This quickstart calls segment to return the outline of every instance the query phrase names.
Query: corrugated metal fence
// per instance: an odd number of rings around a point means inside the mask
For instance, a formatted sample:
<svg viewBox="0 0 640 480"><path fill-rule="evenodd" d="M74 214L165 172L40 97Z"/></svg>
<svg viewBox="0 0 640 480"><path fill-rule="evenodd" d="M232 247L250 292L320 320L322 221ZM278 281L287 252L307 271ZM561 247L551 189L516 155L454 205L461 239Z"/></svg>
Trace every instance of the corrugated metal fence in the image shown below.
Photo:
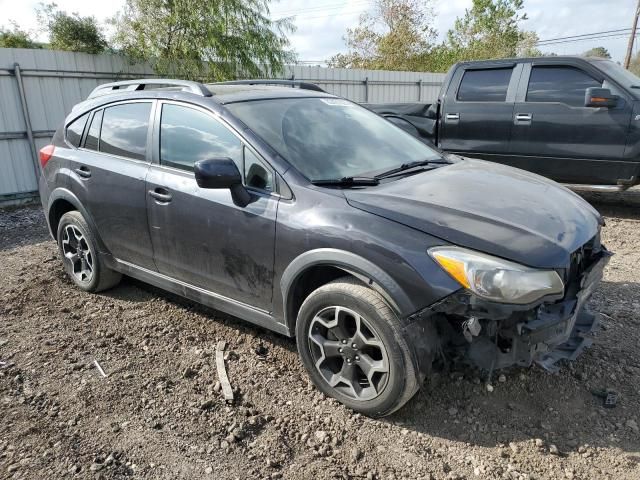
<svg viewBox="0 0 640 480"><path fill-rule="evenodd" d="M22 49L0 49L0 205L11 203L32 197L37 189L37 151L48 143L55 130L73 105L85 99L93 88L99 84L122 79L154 76L153 71L148 65L132 64L122 57L115 55L92 55L80 53ZM307 66L288 66L283 78L310 81L316 83L329 92L360 102L381 103L430 102L436 99L444 74L342 69Z"/></svg>

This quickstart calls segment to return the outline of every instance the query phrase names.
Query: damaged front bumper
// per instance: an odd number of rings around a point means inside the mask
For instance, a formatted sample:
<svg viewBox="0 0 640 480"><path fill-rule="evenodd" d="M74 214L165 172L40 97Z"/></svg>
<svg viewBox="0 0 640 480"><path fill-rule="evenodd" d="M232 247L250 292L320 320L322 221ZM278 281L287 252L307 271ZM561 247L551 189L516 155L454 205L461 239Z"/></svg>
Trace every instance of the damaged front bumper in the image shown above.
<svg viewBox="0 0 640 480"><path fill-rule="evenodd" d="M586 307L589 299L602 278L604 268L612 254L602 247L592 259L590 264L567 288L563 299L555 301L545 301L526 306L501 304L484 300L468 292L460 292L449 297L414 316L414 320L427 321L434 324L442 343L440 349L445 356L461 356L467 361L485 370L499 369L514 365L528 366L535 362L547 370L556 371L558 360L573 360L593 342L588 336L598 325L599 316L588 311Z"/></svg>

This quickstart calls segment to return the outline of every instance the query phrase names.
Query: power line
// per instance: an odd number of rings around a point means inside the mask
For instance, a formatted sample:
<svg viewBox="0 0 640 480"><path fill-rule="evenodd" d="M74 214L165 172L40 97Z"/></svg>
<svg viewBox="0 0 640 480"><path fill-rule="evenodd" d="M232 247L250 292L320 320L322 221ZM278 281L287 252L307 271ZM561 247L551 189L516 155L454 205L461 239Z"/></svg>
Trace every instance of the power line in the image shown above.
<svg viewBox="0 0 640 480"><path fill-rule="evenodd" d="M626 33L630 32L631 28L625 28L621 29L605 31L582 34L570 36L553 38L547 39L539 40L538 44L543 43L550 42L559 40L572 39L580 37L586 37L596 35L606 34L613 33L621 33L625 32Z"/></svg>
<svg viewBox="0 0 640 480"><path fill-rule="evenodd" d="M616 33L614 34L603 35L597 36L565 40L560 41L543 43L544 44L537 43L536 46L540 46L542 47L561 44L579 42L590 41L604 39L609 39L623 38L627 37L628 33Z"/></svg>
<svg viewBox="0 0 640 480"><path fill-rule="evenodd" d="M353 7L359 5L359 4L363 6L369 4L374 3L370 0L358 0L349 4L344 2L340 3L316 6L312 7L271 12L271 15L286 16L296 16L301 13L314 13L323 11L340 9L346 7Z"/></svg>

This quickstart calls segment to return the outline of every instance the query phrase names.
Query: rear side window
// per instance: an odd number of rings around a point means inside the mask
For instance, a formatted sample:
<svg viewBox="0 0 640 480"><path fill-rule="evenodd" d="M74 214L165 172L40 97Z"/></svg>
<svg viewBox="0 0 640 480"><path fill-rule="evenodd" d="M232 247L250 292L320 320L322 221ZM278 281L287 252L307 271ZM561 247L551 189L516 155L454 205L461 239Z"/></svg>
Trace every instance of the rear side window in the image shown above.
<svg viewBox="0 0 640 480"><path fill-rule="evenodd" d="M68 142L72 145L77 148L79 147L82 139L83 132L89 116L89 113L86 113L74 121L67 127L66 136Z"/></svg>
<svg viewBox="0 0 640 480"><path fill-rule="evenodd" d="M192 170L196 161L220 157L230 157L242 172L242 145L240 140L228 129L209 114L192 108L169 104L164 104L162 108L160 127L160 163L169 166L186 170Z"/></svg>
<svg viewBox="0 0 640 480"><path fill-rule="evenodd" d="M144 160L146 156L147 137L151 107L151 103L144 102L118 105L104 109L100 139L99 151L106 153L126 157L138 160Z"/></svg>
<svg viewBox="0 0 640 480"><path fill-rule="evenodd" d="M602 87L601 83L597 81L581 70L574 68L558 66L534 66L531 72L526 99L527 102L558 102L577 107L584 106L585 94L585 90L590 87Z"/></svg>
<svg viewBox="0 0 640 480"><path fill-rule="evenodd" d="M99 142L100 130L102 121L103 111L99 110L94 113L85 141L84 148L91 150L98 150Z"/></svg>
<svg viewBox="0 0 640 480"><path fill-rule="evenodd" d="M504 102L506 98L508 87L512 72L512 68L503 68L499 69L469 70L465 71L458 93L457 100L461 101L478 102Z"/></svg>

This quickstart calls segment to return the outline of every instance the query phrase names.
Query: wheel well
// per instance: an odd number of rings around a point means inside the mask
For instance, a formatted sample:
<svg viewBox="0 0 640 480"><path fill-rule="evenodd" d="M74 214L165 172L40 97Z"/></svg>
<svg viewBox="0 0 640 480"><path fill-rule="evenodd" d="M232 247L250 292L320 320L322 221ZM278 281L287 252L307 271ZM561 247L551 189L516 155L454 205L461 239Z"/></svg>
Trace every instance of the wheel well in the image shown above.
<svg viewBox="0 0 640 480"><path fill-rule="evenodd" d="M68 201L63 199L57 199L53 204L50 209L49 214L49 223L52 235L56 238L57 234L58 225L61 218L66 212L77 210L75 206Z"/></svg>
<svg viewBox="0 0 640 480"><path fill-rule="evenodd" d="M287 317L289 326L292 332L294 331L298 313L303 302L314 290L338 278L347 276L352 277L354 276L339 268L332 266L313 266L303 272L296 281L287 299Z"/></svg>

